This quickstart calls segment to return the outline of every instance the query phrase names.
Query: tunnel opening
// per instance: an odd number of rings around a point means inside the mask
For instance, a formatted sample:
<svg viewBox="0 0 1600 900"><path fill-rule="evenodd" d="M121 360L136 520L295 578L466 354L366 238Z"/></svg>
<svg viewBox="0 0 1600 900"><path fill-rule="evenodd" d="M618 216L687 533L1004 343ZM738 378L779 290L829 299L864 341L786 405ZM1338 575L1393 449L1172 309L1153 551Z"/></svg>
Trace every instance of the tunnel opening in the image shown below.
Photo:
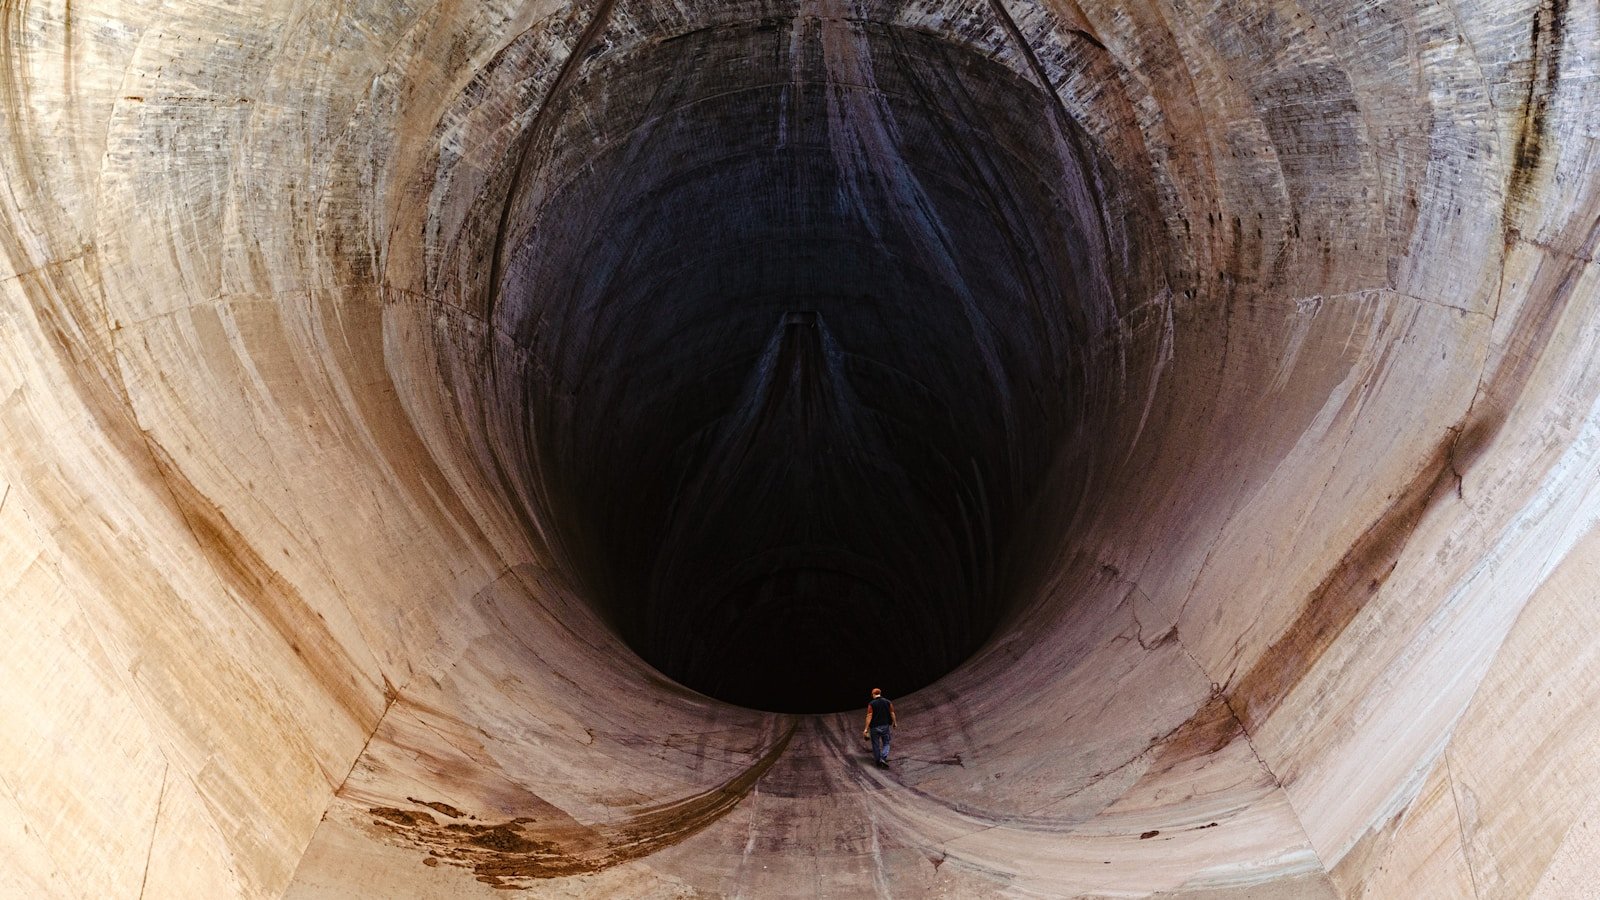
<svg viewBox="0 0 1600 900"><path fill-rule="evenodd" d="M1588 884L1594 861L1596 627L1600 339L1593 55L1600 6L1128 4L866 0L228 5L87 3L7 5L0 243L6 464L0 499L6 625L6 894L93 896L901 895L1154 897L1541 895ZM882 772L856 737L865 687L887 688L909 728Z"/></svg>
<svg viewBox="0 0 1600 900"><path fill-rule="evenodd" d="M543 112L519 157L503 163L513 175L498 247L492 314L518 351L505 357L524 387L504 414L529 444L520 469L538 521L580 592L641 658L683 685L741 706L783 712L824 713L859 706L874 685L896 696L927 686L963 661L993 633L1030 561L1017 558L1027 514L1084 423L1085 345L1110 317L1098 216L1072 124L1038 112L1054 102L1025 74L975 49L926 32L873 21L799 16L732 21L671 35L601 59Z"/></svg>

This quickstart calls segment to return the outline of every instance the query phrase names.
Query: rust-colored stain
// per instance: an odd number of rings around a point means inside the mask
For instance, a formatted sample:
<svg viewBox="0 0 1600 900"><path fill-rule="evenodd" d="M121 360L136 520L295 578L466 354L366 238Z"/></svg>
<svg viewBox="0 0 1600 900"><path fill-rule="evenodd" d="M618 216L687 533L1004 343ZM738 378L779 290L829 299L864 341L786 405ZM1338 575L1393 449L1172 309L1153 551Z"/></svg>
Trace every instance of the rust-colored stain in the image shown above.
<svg viewBox="0 0 1600 900"><path fill-rule="evenodd" d="M446 816L457 819L468 818L462 811L457 808L445 803L436 801L424 801L408 796L406 801L430 808Z"/></svg>
<svg viewBox="0 0 1600 900"><path fill-rule="evenodd" d="M1160 739L1158 752L1151 765L1151 774L1166 773L1179 764L1198 759L1210 758L1242 735L1241 725L1221 693L1217 692L1179 727Z"/></svg>
<svg viewBox="0 0 1600 900"><path fill-rule="evenodd" d="M354 721L369 729L375 727L383 709L379 692L363 678L361 667L351 658L322 617L281 574L268 564L215 504L186 477L161 445L149 440L147 448L182 517L211 566L229 589L264 621L265 625L284 642L335 702Z"/></svg>
<svg viewBox="0 0 1600 900"><path fill-rule="evenodd" d="M1246 731L1254 731L1270 716L1391 576L1414 530L1430 507L1447 497L1464 498L1463 479L1502 431L1512 410L1517 408L1566 312L1584 267L1583 256L1552 256L1535 271L1505 339L1498 363L1483 376L1468 412L1435 445L1408 482L1352 544L1307 597L1300 615L1243 675L1224 689ZM1539 77L1530 86L1512 186L1524 191L1538 162L1547 104L1555 89L1566 0L1554 0L1541 8L1534 26ZM1600 237L1599 220L1582 241L1590 249Z"/></svg>
<svg viewBox="0 0 1600 900"><path fill-rule="evenodd" d="M1442 486L1454 483L1451 455L1455 432L1441 439L1417 472L1370 526L1358 537L1307 598L1297 619L1227 691L1231 704L1247 730L1254 731L1273 712L1292 689L1317 662L1371 598L1377 594L1393 571L1410 537Z"/></svg>
<svg viewBox="0 0 1600 900"><path fill-rule="evenodd" d="M431 817L424 813L419 813L391 807L375 807L369 810L372 814L386 820L405 827L413 827L427 821L432 821Z"/></svg>
<svg viewBox="0 0 1600 900"><path fill-rule="evenodd" d="M427 851L423 865L447 864L470 870L478 881L497 888L520 889L529 881L596 872L667 848L693 835L733 809L785 752L794 732L793 726L753 764L724 784L697 795L653 807L623 821L590 827L581 825L564 816L559 820L522 816L499 822L454 821L442 822L430 812L382 806L369 808L373 825ZM463 819L462 811L446 803L406 799L450 819Z"/></svg>
<svg viewBox="0 0 1600 900"><path fill-rule="evenodd" d="M364 729L374 728L383 709L373 690L320 615L256 551L220 510L182 471L175 459L138 424L105 325L93 259L96 249L91 245L82 248L84 284L73 280L64 263L45 266L19 275L18 282L31 300L41 328L61 362L68 381L59 387L78 396L99 430L152 487L166 487L175 508L220 579L263 620L342 708ZM21 261L31 256L9 229L0 226L0 253ZM16 8L0 1L0 59L13 38L9 18ZM12 134L16 158L26 170L29 148L21 143L22 128ZM8 107L20 101L5 78L0 78L0 102ZM31 177L18 183L35 184Z"/></svg>
<svg viewBox="0 0 1600 900"><path fill-rule="evenodd" d="M1504 427L1509 411L1517 406L1567 308L1581 272L1582 262L1576 258L1540 267L1508 333L1500 362L1480 385L1469 411L1435 446L1418 471L1368 528L1358 537L1308 597L1298 618L1227 692L1247 730L1258 728L1388 579L1415 528L1428 508L1442 496L1462 495L1462 479Z"/></svg>

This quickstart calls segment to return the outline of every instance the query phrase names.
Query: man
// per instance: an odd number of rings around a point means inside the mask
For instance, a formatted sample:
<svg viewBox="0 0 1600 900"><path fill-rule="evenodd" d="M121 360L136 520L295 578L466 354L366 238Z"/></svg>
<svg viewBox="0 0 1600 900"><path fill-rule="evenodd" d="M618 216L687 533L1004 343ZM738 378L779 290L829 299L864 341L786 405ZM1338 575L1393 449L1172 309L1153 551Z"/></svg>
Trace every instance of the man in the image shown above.
<svg viewBox="0 0 1600 900"><path fill-rule="evenodd" d="M864 739L870 737L875 764L887 769L892 730L897 724L892 702L882 696L881 689L875 688L871 692L871 697L862 734Z"/></svg>

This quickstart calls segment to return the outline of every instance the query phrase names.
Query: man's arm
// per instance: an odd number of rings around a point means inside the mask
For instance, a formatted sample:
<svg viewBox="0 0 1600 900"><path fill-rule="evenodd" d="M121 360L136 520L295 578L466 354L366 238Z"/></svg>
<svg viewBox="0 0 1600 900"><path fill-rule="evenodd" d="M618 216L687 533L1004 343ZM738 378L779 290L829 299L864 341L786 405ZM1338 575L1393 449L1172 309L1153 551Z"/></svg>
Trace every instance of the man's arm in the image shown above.
<svg viewBox="0 0 1600 900"><path fill-rule="evenodd" d="M897 728L897 721L893 705L891 700L890 705L890 725Z"/></svg>
<svg viewBox="0 0 1600 900"><path fill-rule="evenodd" d="M862 733L864 737L869 735L870 731L870 726L872 719L872 709L870 703L867 709Z"/></svg>

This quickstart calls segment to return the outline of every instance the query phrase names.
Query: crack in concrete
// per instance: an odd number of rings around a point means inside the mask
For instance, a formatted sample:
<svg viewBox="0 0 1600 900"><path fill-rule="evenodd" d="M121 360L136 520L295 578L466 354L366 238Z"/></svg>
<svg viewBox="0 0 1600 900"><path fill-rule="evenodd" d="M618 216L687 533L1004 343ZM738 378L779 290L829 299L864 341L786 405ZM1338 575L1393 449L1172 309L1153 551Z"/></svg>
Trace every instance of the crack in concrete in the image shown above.
<svg viewBox="0 0 1600 900"><path fill-rule="evenodd" d="M1450 759L1450 752L1447 745L1442 755L1448 786L1457 821L1459 839L1464 863L1467 869L1475 897L1483 897L1477 882L1477 871L1473 861L1457 790L1456 780L1453 774L1453 766Z"/></svg>
<svg viewBox="0 0 1600 900"><path fill-rule="evenodd" d="M93 252L94 248L90 245L80 249L78 252L64 256L24 270L14 272L8 276L0 277L0 286L57 270L66 265L81 261L87 255Z"/></svg>
<svg viewBox="0 0 1600 900"><path fill-rule="evenodd" d="M399 692L385 676L383 680L386 697L385 707L371 730L366 737L361 749L356 753L346 773L330 794L319 821L324 820L328 812L345 787L354 770L365 756L372 740L386 719L393 706L400 696Z"/></svg>
<svg viewBox="0 0 1600 900"><path fill-rule="evenodd" d="M164 764L161 785L158 795L158 800L152 821L150 838L147 848L147 853L140 888L139 896L142 900L145 894L153 852L154 845L159 828L160 819L168 784L168 776L170 769L170 764Z"/></svg>
<svg viewBox="0 0 1600 900"><path fill-rule="evenodd" d="M1458 500L1464 501L1464 476L1457 459L1457 451L1459 442L1464 430L1463 424L1472 411L1470 402L1467 413L1454 425L1446 427L1451 436L1447 452L1447 464L1450 471L1455 480L1455 489Z"/></svg>
<svg viewBox="0 0 1600 900"><path fill-rule="evenodd" d="M1264 772L1271 778L1284 799L1284 803L1306 842L1306 846L1321 867L1324 875L1331 875L1331 869L1311 839L1300 812L1279 776L1267 762L1259 750L1243 719L1239 716L1228 694L1219 687L1215 695L1222 701L1237 725L1253 757Z"/></svg>

